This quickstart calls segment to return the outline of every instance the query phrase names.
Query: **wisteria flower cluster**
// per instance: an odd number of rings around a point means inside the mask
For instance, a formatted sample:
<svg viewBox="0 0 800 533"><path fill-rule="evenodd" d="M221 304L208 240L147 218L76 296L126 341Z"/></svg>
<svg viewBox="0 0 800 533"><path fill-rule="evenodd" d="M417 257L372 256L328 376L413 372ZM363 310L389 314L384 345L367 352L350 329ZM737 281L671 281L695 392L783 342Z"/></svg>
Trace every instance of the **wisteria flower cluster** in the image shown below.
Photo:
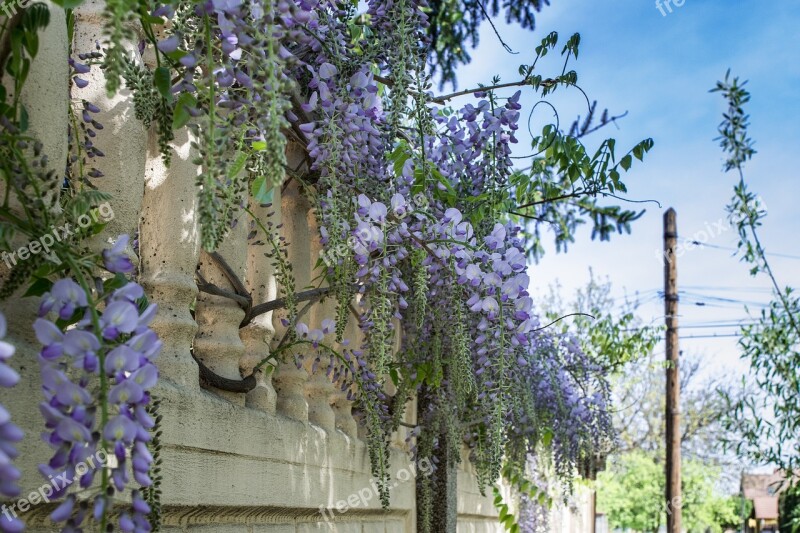
<svg viewBox="0 0 800 533"><path fill-rule="evenodd" d="M44 397L40 407L48 431L44 438L55 452L49 462L40 466L42 475L50 479L57 476L76 481L82 489L98 489L89 502L79 499L74 493L68 494L51 515L52 521L64 523L63 531L75 531L90 517L103 528L110 523L112 506L118 515L116 526L123 532L150 532L149 507L137 487L148 487L151 483L149 472L153 459L147 445L154 422L147 409L158 374L154 361L161 348L161 342L149 326L156 312L155 304L145 305L143 287L133 282L127 282L96 296L70 277L55 282L43 299L34 328L38 339L43 346L39 356ZM131 273L133 266L123 251L129 239L124 236L102 254L104 266L113 274ZM126 490L130 491L131 502L127 509L117 510L114 501ZM54 490L53 498L64 497L69 484ZM94 297L102 301L102 311L97 310Z"/></svg>
<svg viewBox="0 0 800 533"><path fill-rule="evenodd" d="M15 444L23 439L23 431L11 421L11 415L4 406L0 405L0 494L9 498L14 498L20 494L20 489L17 483L21 476L20 472L13 462L18 454ZM4 315L0 314L0 386L6 388L14 387L19 381L20 377L18 373L8 365L8 361L15 352L14 346L7 342L2 340L6 335L7 323ZM6 533L16 533L24 529L24 524L17 516L5 516L0 519L0 530Z"/></svg>

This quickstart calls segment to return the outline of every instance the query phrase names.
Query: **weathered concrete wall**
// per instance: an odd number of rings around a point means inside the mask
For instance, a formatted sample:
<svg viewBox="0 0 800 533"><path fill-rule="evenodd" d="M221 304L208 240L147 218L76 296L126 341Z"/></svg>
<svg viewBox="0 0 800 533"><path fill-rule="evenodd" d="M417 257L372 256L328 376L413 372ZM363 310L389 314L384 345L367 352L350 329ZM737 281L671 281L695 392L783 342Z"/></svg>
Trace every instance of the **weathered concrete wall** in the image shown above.
<svg viewBox="0 0 800 533"><path fill-rule="evenodd" d="M270 342L285 332L277 316L263 315L241 330L242 310L230 300L197 292L195 270L222 288L233 289L227 279L200 249L195 188L197 168L192 162L189 133L179 131L174 142L175 154L168 169L161 160L154 131L148 131L133 117L131 96L125 89L111 99L106 97L101 71L94 71L90 87L71 97L89 99L102 110L98 117L105 127L96 140L107 156L97 166L107 175L95 183L113 196L114 221L108 227L116 233L139 231L139 281L160 310L152 326L165 344L157 361L162 378L155 394L161 398L163 421L163 492L165 532L270 533L333 531L348 533L415 531L415 490L403 433L393 439L392 471L397 477L389 511L382 510L373 490L368 456L346 397L326 380L323 367L315 376L307 366L298 370L293 363L279 365L274 375L260 374L257 387L246 395L202 388L193 354L221 375L238 380L269 354ZM20 447L23 497L44 483L35 466L47 460L50 452L38 437L44 427L37 406L41 398L36 343L31 327L38 306L37 299L16 297L0 305L9 320L10 341L18 347L12 362L23 378L14 391L0 390L0 400L27 434ZM69 97L66 25L62 10L55 8L24 95L35 134L41 138L52 161L65 161L67 112ZM290 184L282 198L276 194L271 221L283 223L283 235L291 244L290 253L299 289L318 274L312 271L321 250L314 215L297 187ZM272 266L262 247L247 242L248 219L242 218L237 229L232 231L219 251L258 303L274 299L279 292ZM464 532L500 531L490 498L480 496L470 464L463 464L458 472L460 526ZM92 51L102 29L101 2L92 0L77 11L74 52ZM52 531L47 517L54 504L40 504L22 515L33 531ZM332 312L328 304L310 313L313 327ZM349 509L341 514L336 508L345 500ZM289 160L302 156L290 146ZM136 61L142 61L135 46L130 47ZM262 217L268 209L251 206ZM349 335L358 334L358 328L351 324Z"/></svg>

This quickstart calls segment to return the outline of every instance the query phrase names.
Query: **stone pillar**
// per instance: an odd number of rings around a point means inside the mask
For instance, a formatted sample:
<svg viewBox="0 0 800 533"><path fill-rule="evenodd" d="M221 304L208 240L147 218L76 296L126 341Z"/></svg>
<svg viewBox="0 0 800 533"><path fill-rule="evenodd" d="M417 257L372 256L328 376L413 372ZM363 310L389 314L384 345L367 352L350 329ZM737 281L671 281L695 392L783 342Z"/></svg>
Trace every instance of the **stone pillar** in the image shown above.
<svg viewBox="0 0 800 533"><path fill-rule="evenodd" d="M162 353L156 360L161 377L188 388L199 388L198 367L191 355L191 348L197 326L190 310L198 294L195 275L200 250L196 190L195 181L200 168L191 161L196 156L190 146L190 133L186 129L176 132L176 138L172 145L175 149L169 169L165 166L159 152L156 132L151 128L149 135L140 239L141 280L149 299L159 305L158 313L151 326L163 343Z"/></svg>
<svg viewBox="0 0 800 533"><path fill-rule="evenodd" d="M251 227L257 233L248 245L248 267L247 286L255 306L277 298L277 284L272 260L265 254L272 249L266 244L261 244L267 240L258 224ZM243 328L240 332L245 348L245 353L239 363L241 376L250 375L257 364L270 355L270 344L275 335L275 328L273 324L273 311L254 317L250 324ZM272 384L273 365L267 363L257 374L257 386L246 395L246 406L275 414L276 406L276 393ZM277 225L281 222L280 192L275 190L272 205L264 208L251 199L250 208L253 213L268 230L278 232Z"/></svg>
<svg viewBox="0 0 800 533"><path fill-rule="evenodd" d="M352 387L348 388L343 391L339 385L336 385L330 397L333 411L334 411L336 428L341 431L349 437L354 438L358 438L358 428L357 423L352 413L352 406L353 402L347 399L348 393ZM360 330L354 317L351 317L345 329L344 338L349 340L350 344L347 348L351 349L358 346L360 342ZM337 361L337 366L342 364Z"/></svg>
<svg viewBox="0 0 800 533"><path fill-rule="evenodd" d="M330 432L336 428L335 415L330 403L335 390L327 373L327 369L330 363L330 356L323 356L317 366L316 371L313 367L316 355L311 355L306 362L306 368L311 377L305 385L306 398L309 408L309 421ZM315 267L321 256L321 252L323 248L316 214L314 209L310 209L306 212L310 243L309 271L313 273L315 281L323 276L322 270ZM309 329L320 328L322 321L327 318L335 319L335 304L333 298L327 298L322 302L315 304L309 312Z"/></svg>
<svg viewBox="0 0 800 533"><path fill-rule="evenodd" d="M219 376L235 380L240 379L239 362L246 349L239 335L239 327L245 313L241 306L232 299L200 292L197 298L195 317L199 327L194 342L194 355ZM215 260L205 251L201 252L198 271L206 281L232 293L244 289L243 281L246 277L248 253L247 240L248 225L245 210L239 210L237 214L238 221L223 240L215 254L221 260ZM242 394L212 389L215 393L237 405L244 405L246 399ZM229 278L235 276L236 286ZM226 276L226 268L229 272Z"/></svg>
<svg viewBox="0 0 800 533"><path fill-rule="evenodd" d="M82 89L72 86L72 98L81 110L80 100L87 100L99 108L100 112L92 115L103 126L103 130L97 132L96 144L106 156L89 160L88 165L101 171L105 176L90 181L100 190L112 195L113 218L108 222L101 238L94 239L93 248L98 250L106 246L108 237L115 239L122 234L129 234L132 243L138 230L140 211L144 187L147 141L147 133L142 122L134 117L133 94L124 85L111 97L107 96L105 72L98 66L94 66L90 72L80 76L90 84ZM101 0L88 0L75 9L75 26L73 42L73 54L96 52L95 41L104 41L103 30L107 22L103 17L105 2ZM125 52L136 64L142 64L142 59L135 42L125 42ZM129 254L134 260L133 248L130 244Z"/></svg>
<svg viewBox="0 0 800 533"><path fill-rule="evenodd" d="M200 236L198 222L197 178L201 168L192 162L199 155L190 145L199 140L186 128L176 131L174 140L170 144L172 155L169 167L165 165L160 153L156 128L153 124L148 131L148 139L140 232L141 282L149 299L159 305L157 315L151 325L163 344L162 352L156 360L161 377L183 387L199 390L199 369L190 352L197 327L191 311L198 295L195 276L200 250ZM144 61L151 69L155 68L155 54L149 49L145 52Z"/></svg>
<svg viewBox="0 0 800 533"><path fill-rule="evenodd" d="M296 180L286 185L281 198L283 229L283 235L288 243L288 260L293 267L296 290L302 290L310 281L309 237L306 216L309 205L299 190ZM308 422L309 407L304 394L304 385L309 376L305 369L296 367L291 353L282 353L273 380L273 384L277 394L277 412L294 419ZM281 324L281 319L287 318L284 311L274 315L273 319L278 339L282 338L287 328ZM292 157L287 157L290 166L292 166ZM302 302L297 308L302 310ZM296 159L300 154L294 154Z"/></svg>

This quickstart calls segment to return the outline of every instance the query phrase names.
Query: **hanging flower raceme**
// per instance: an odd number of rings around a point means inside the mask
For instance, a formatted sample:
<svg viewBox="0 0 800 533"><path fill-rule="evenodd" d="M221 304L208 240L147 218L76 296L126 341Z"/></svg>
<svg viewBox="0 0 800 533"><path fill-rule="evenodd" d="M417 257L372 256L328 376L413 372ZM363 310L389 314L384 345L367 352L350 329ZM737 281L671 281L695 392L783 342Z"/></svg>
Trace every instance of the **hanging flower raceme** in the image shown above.
<svg viewBox="0 0 800 533"><path fill-rule="evenodd" d="M13 463L18 454L15 444L23 439L23 432L11 420L11 416L4 406L0 405L0 495L12 499L21 493L17 483L21 476L20 472ZM0 387L10 388L17 384L20 378L16 371L8 365L8 361L15 351L14 347L6 341L1 340L6 334L6 318L0 314ZM0 531L7 533L14 533L24 530L24 525L19 518L7 514L0 518Z"/></svg>
<svg viewBox="0 0 800 533"><path fill-rule="evenodd" d="M68 278L57 281L44 297L34 328L38 339L43 346L39 358L45 400L39 405L47 428L46 441L55 451L49 462L40 466L41 473L49 479L67 480L61 484L53 483L53 498L63 497L71 484L76 483L86 490L99 476L101 489L93 498L92 509L69 494L50 516L54 521L65 523L63 531L71 531L79 527L90 515L99 524L108 523L115 494L124 492L131 486L130 471L137 486L148 487L151 483L149 472L153 459L147 447L154 421L146 410L159 374L153 361L161 349L161 342L149 326L156 312L156 304L144 305L144 292L138 284L131 281L96 296L102 303L102 311L94 306L95 296L74 280ZM117 526L124 532L150 532L149 508L137 490L131 490L131 507L119 511ZM127 235L102 254L105 267L114 274L131 272L133 266L123 251L128 241ZM54 314L60 318L58 322L47 319Z"/></svg>

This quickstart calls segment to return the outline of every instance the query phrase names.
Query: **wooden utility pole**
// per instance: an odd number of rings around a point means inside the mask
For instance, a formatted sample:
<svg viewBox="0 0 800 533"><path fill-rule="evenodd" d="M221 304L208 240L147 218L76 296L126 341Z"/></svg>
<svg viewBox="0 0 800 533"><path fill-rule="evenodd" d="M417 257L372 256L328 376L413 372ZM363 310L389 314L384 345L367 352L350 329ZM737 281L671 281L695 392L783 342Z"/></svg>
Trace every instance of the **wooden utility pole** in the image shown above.
<svg viewBox="0 0 800 533"><path fill-rule="evenodd" d="M681 444L680 421L679 347L678 338L678 305L677 268L675 250L677 243L676 211L671 208L664 214L664 262L666 341L666 356L667 362L666 379L666 489L667 533L681 533Z"/></svg>

